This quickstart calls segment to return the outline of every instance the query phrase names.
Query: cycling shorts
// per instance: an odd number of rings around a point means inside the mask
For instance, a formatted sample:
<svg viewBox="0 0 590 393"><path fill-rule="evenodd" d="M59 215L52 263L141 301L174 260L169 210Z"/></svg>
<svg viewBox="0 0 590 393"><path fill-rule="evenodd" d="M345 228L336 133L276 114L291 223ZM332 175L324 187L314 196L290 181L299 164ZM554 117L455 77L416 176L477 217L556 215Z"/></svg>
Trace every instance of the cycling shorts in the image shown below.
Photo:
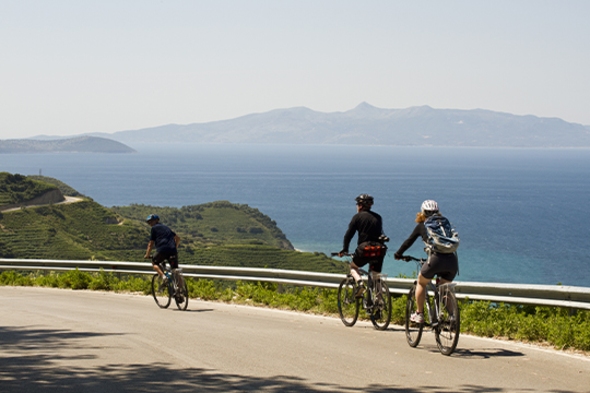
<svg viewBox="0 0 590 393"><path fill-rule="evenodd" d="M445 254L433 252L430 256L427 262L423 266L420 273L424 277L431 280L435 275L448 281L453 281L458 271L458 259L456 253Z"/></svg>
<svg viewBox="0 0 590 393"><path fill-rule="evenodd" d="M377 273L381 273L383 264L383 257L382 257L378 259L371 259L354 254L352 259L355 265L360 268L368 264L369 264L370 268L369 270Z"/></svg>
<svg viewBox="0 0 590 393"><path fill-rule="evenodd" d="M178 267L178 255L177 251L172 251L174 252L156 252L154 256L152 258L152 264L155 265L159 265L163 268L163 262L167 260L169 263L172 269L177 269Z"/></svg>

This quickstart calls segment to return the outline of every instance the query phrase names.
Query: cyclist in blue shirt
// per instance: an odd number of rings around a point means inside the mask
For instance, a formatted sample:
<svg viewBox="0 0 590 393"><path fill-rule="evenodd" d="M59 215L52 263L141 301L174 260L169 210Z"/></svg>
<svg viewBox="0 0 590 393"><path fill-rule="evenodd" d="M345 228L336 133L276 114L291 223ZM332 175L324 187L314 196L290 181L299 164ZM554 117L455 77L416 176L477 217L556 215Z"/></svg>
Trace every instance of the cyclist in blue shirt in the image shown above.
<svg viewBox="0 0 590 393"><path fill-rule="evenodd" d="M177 248L180 241L180 237L168 227L159 222L159 216L151 213L146 219L146 221L151 228L150 238L144 259L152 259L153 269L164 279L166 279L161 264L167 259L172 269L178 269L178 255ZM156 252L152 258L151 256L151 251L155 246Z"/></svg>

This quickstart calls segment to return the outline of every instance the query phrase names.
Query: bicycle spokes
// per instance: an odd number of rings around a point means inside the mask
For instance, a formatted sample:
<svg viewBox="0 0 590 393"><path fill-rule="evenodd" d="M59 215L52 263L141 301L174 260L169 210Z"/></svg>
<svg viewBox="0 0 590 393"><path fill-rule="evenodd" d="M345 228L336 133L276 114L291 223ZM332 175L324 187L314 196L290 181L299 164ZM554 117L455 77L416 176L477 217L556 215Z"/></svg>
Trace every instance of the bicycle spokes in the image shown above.
<svg viewBox="0 0 590 393"><path fill-rule="evenodd" d="M408 344L412 347L416 347L419 343L421 339L423 330L423 323L415 323L411 321L411 315L417 311L417 307L415 295L415 285L410 290L407 296L406 304L405 317L405 329L406 337Z"/></svg>
<svg viewBox="0 0 590 393"><path fill-rule="evenodd" d="M152 294L155 301L160 308L166 308L170 305L171 297L168 284L157 274L155 274L152 279Z"/></svg>
<svg viewBox="0 0 590 393"><path fill-rule="evenodd" d="M338 294L338 308L340 317L345 326L353 326L357 321L359 310L360 299L356 297L356 286L354 280L351 276L347 276L339 285Z"/></svg>
<svg viewBox="0 0 590 393"><path fill-rule="evenodd" d="M438 348L443 355L450 355L455 349L457 345L460 332L460 315L456 298L452 289L452 288L446 285L442 285L439 289L438 314L438 324L435 330L435 336Z"/></svg>
<svg viewBox="0 0 590 393"><path fill-rule="evenodd" d="M389 325L391 317L392 309L391 297L389 289L383 280L377 280L371 294L372 300L371 317L371 321L376 329L381 330L385 330Z"/></svg>

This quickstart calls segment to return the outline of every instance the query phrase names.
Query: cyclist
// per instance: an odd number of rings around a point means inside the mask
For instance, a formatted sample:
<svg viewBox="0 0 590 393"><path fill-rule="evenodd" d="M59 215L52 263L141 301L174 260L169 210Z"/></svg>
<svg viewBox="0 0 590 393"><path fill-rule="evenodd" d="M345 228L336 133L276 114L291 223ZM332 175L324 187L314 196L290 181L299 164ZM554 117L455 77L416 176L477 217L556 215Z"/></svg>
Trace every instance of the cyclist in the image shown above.
<svg viewBox="0 0 590 393"><path fill-rule="evenodd" d="M150 238L144 259L148 259L151 257L153 268L158 274L161 277L166 281L167 279L164 274L161 264L167 259L172 269L178 268L178 257L177 248L181 238L167 226L159 222L159 216L155 214L151 214L147 216L146 221L151 228ZM150 255L154 247L156 248L156 252L152 258Z"/></svg>
<svg viewBox="0 0 590 393"><path fill-rule="evenodd" d="M371 208L374 203L374 198L368 194L361 194L355 198L357 208L357 212L352 218L343 240L343 249L339 252L339 256L343 256L349 252L349 245L356 232L358 232L358 245L352 256L352 261L350 264L351 273L357 285L355 296L360 298L365 291L359 269L369 263L371 273L374 274L374 279L381 272L386 250L386 246L381 242L388 238L383 234L382 219L380 215L372 211ZM371 244L380 248L378 255L369 257L365 255L363 251L366 245Z"/></svg>
<svg viewBox="0 0 590 393"><path fill-rule="evenodd" d="M437 274L441 284L452 282L458 271L458 259L456 253L440 253L433 251L427 246L428 260L423 266L421 270L417 281L416 294L417 311L411 315L410 320L415 323L424 323L424 305L426 294L426 286ZM405 240L394 255L395 260L400 260L405 251L410 248L417 238L421 237L424 242L428 244L428 235L424 223L428 217L440 214L437 202L433 200L425 200L421 206L421 211L416 214L416 220L417 224L409 238Z"/></svg>

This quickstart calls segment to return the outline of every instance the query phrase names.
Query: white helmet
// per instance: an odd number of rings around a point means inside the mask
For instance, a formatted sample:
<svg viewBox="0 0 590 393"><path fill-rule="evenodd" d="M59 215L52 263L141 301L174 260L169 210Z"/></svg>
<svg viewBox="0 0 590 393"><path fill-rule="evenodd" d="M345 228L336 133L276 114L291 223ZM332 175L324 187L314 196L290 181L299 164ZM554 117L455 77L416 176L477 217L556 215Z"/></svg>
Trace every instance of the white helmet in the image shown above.
<svg viewBox="0 0 590 393"><path fill-rule="evenodd" d="M437 202L433 200L426 200L422 203L421 207L421 211L424 215L429 216L439 211Z"/></svg>

